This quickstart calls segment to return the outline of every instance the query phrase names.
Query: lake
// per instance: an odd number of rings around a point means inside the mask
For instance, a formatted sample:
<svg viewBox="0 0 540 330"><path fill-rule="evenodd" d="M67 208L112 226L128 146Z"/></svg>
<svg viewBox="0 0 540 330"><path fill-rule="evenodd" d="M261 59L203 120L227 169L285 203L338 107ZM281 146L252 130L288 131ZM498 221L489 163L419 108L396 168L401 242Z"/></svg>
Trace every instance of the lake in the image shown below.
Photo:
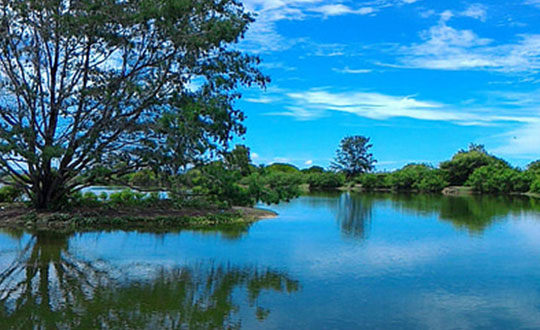
<svg viewBox="0 0 540 330"><path fill-rule="evenodd" d="M93 232L73 234L29 233L18 231L0 231L0 329L58 328L169 329L187 328L304 329L477 329L540 328L540 200L514 197L414 195L322 193L302 197L270 208L280 213L277 218L260 221L246 228L164 233L129 232Z"/></svg>

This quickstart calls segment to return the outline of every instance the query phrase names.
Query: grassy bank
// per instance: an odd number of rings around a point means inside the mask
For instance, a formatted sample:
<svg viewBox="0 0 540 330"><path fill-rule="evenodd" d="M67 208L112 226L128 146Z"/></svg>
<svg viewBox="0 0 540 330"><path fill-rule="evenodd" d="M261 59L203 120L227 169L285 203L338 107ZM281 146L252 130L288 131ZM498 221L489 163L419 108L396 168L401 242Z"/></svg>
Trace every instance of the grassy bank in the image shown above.
<svg viewBox="0 0 540 330"><path fill-rule="evenodd" d="M169 231L187 228L200 229L220 227L248 225L260 219L276 217L276 213L266 210L243 207L236 207L227 210L211 209L206 210L196 209L169 209L145 207L128 207L112 209L104 208L81 208L63 212L36 212L21 205L15 204L5 204L0 211L0 228L25 229L29 230L74 231L109 230Z"/></svg>

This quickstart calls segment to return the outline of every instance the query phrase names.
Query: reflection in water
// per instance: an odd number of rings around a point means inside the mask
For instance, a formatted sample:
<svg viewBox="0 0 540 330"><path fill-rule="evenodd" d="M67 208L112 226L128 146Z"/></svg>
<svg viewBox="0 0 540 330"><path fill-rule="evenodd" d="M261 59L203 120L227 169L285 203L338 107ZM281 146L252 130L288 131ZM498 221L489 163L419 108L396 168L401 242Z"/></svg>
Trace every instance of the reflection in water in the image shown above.
<svg viewBox="0 0 540 330"><path fill-rule="evenodd" d="M134 269L120 268L103 261L88 261L71 254L69 250L69 237L62 234L38 233L21 249L12 264L0 272L0 320L3 328L32 328L36 329L79 328L240 328L241 320L238 314L241 307L253 309L256 317L262 321L267 317L270 311L258 305L258 298L263 290L291 293L299 290L299 283L281 272L253 267L236 267L229 265L200 264L193 266L165 268L149 267L138 275L138 279L134 280L125 275ZM239 290L245 293L247 302L235 302L232 295Z"/></svg>
<svg viewBox="0 0 540 330"><path fill-rule="evenodd" d="M419 194L387 194L379 196L382 199L391 199L393 208L402 211L413 211L415 215L434 213L438 214L441 220L449 221L458 228L464 228L468 230L472 233L481 233L496 221L511 215L518 215L524 212L536 212L540 211L540 205L537 199L518 196L491 196L487 195L461 196L450 196Z"/></svg>
<svg viewBox="0 0 540 330"><path fill-rule="evenodd" d="M368 232L365 227L369 225L371 220L373 200L367 195L361 195L345 193L340 196L337 206L336 213L336 217L341 227L342 233L353 237L364 238Z"/></svg>
<svg viewBox="0 0 540 330"><path fill-rule="evenodd" d="M357 194L334 192L316 192L309 194L309 198L306 198L303 202L313 207L324 207L329 209L334 215L344 235L359 238L365 238L368 232L367 228L371 220L372 212L372 207L375 200L374 196L370 194Z"/></svg>
<svg viewBox="0 0 540 330"><path fill-rule="evenodd" d="M456 196L446 196L438 194L406 194L384 193L327 193L319 192L311 195L302 202L313 207L326 207L332 212L339 223L342 233L348 236L364 238L369 234L369 226L376 203L388 204L394 210L404 213L411 213L416 216L435 214L443 221L448 221L458 228L463 228L473 233L481 233L497 220L502 219L510 215L518 215L524 212L540 212L540 201L536 199L522 196L492 196L488 195Z"/></svg>

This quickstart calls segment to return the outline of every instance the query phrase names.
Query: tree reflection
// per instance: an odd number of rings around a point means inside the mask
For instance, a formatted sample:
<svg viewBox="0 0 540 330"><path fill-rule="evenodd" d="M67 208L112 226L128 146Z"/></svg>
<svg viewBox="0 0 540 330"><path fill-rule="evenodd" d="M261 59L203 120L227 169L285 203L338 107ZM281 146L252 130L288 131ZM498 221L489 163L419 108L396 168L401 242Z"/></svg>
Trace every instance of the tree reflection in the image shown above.
<svg viewBox="0 0 540 330"><path fill-rule="evenodd" d="M200 264L188 267L149 269L139 275L139 279L126 280L125 274L134 269L123 269L102 261L88 261L74 255L68 249L69 236L61 234L38 233L23 247L11 265L0 273L0 323L2 328L40 329L75 328L156 328L160 329L179 328L239 328L242 321L238 314L241 309L253 309L258 320L264 320L271 312L258 304L258 298L265 289L285 293L291 293L299 290L299 283L282 272L254 267L237 267L229 265ZM246 300L236 301L239 296L238 292L246 294Z"/></svg>
<svg viewBox="0 0 540 330"><path fill-rule="evenodd" d="M465 229L472 233L481 233L498 220L506 217L510 215L518 215L524 212L536 211L540 211L540 206L537 199L519 196L492 196L488 195L460 196L450 196L422 194L389 194L384 196L391 199L393 208L425 215L431 213L436 214L441 220L451 222L454 226Z"/></svg>
<svg viewBox="0 0 540 330"><path fill-rule="evenodd" d="M371 221L373 200L369 195L364 195L345 193L340 196L337 209L336 218L340 224L342 233L353 237L364 238L368 232L367 228Z"/></svg>

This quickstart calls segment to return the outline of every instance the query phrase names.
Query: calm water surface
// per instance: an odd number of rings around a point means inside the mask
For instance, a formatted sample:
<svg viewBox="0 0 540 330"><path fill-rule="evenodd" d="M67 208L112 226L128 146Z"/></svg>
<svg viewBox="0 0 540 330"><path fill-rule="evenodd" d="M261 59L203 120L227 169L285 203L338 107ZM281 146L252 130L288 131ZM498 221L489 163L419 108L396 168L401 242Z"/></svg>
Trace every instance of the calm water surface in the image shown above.
<svg viewBox="0 0 540 330"><path fill-rule="evenodd" d="M323 194L302 197L289 203L272 207L281 215L275 219L260 221L247 228L230 228L219 231L186 231L162 234L114 231L60 235L18 232L0 232L0 329L112 328L153 329L181 328L312 329L356 329L360 328L397 329L536 329L540 328L540 201L520 198L383 195Z"/></svg>

